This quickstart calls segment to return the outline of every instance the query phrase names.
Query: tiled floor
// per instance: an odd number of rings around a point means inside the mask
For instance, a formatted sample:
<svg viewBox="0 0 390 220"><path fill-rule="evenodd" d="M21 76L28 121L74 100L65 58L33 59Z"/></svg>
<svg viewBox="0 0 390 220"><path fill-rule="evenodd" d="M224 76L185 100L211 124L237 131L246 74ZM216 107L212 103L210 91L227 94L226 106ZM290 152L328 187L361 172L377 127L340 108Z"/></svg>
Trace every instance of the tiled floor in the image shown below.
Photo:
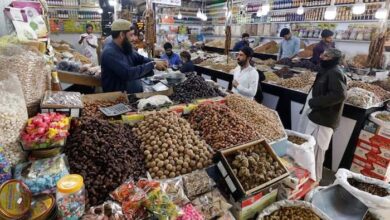
<svg viewBox="0 0 390 220"><path fill-rule="evenodd" d="M325 167L324 168L323 173L323 177L321 181L320 182L320 186L327 186L333 184L333 183L335 179L335 172Z"/></svg>

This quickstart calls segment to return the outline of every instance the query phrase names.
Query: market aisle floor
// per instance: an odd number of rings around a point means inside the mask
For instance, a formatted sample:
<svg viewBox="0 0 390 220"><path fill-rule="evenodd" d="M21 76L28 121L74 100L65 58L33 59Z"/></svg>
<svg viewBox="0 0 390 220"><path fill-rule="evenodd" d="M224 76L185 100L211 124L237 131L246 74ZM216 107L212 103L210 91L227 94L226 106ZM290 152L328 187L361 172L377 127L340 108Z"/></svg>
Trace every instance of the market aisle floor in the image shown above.
<svg viewBox="0 0 390 220"><path fill-rule="evenodd" d="M322 186L327 186L333 184L333 183L335 179L335 172L325 167L324 166L323 172L323 176L322 180L321 180L319 185Z"/></svg>

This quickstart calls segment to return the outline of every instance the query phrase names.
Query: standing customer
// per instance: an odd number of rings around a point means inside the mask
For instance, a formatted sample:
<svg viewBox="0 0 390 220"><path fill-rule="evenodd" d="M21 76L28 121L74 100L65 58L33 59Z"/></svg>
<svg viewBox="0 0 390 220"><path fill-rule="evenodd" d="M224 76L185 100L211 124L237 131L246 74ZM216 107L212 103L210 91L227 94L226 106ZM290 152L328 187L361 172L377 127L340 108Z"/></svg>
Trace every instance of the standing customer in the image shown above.
<svg viewBox="0 0 390 220"><path fill-rule="evenodd" d="M291 31L287 28L283 28L280 33L280 37L284 38L280 44L279 55L279 59L288 58L294 58L298 53L300 49L300 39L292 35Z"/></svg>
<svg viewBox="0 0 390 220"><path fill-rule="evenodd" d="M195 70L194 65L191 59L191 54L187 51L182 51L180 54L180 56L182 61L182 65L180 69L180 72L185 73L194 72Z"/></svg>
<svg viewBox="0 0 390 220"><path fill-rule="evenodd" d="M93 34L93 28L92 24L87 24L86 27L86 33L80 35L80 39L78 43L81 45L82 45L83 51L82 49L82 54L91 60L91 62L97 65L98 63L97 50L98 44L98 40L97 36Z"/></svg>
<svg viewBox="0 0 390 220"><path fill-rule="evenodd" d="M248 33L244 33L243 32L241 41L238 41L235 45L232 51L237 52L241 49L246 46L247 47L249 47L249 35Z"/></svg>
<svg viewBox="0 0 390 220"><path fill-rule="evenodd" d="M181 63L180 56L172 51L173 47L171 43L167 42L163 45L165 52L165 54L161 56L161 59L168 61L169 65L169 67L173 68L178 67Z"/></svg>
<svg viewBox="0 0 390 220"><path fill-rule="evenodd" d="M316 173L317 181L320 181L322 177L323 164L326 150L328 149L334 131L338 126L343 111L344 101L346 98L347 85L346 84L346 78L343 72L339 66L343 56L341 51L336 49L331 48L326 50L320 57L320 64L321 68L317 75L311 91L307 99L303 112L308 115L309 120L305 133L314 136L316 143L314 150L316 161Z"/></svg>
<svg viewBox="0 0 390 220"><path fill-rule="evenodd" d="M130 40L134 37L135 32L135 28L130 28L131 24L128 20L118 19L112 23L111 29L112 39L104 48L102 55L102 62L101 66L102 70L102 75L101 79L104 92L125 91L128 93L136 93L143 92L143 88L141 80L142 78L153 75L153 69L157 69L161 70L166 68L166 62L162 61L154 61L144 57L134 51Z"/></svg>
<svg viewBox="0 0 390 220"><path fill-rule="evenodd" d="M331 48L335 48L335 44L333 41L333 37L334 33L331 31L327 29L324 29L321 34L322 40L313 48L313 52L312 61L314 64L319 64L320 62L320 55L324 53L325 50Z"/></svg>
<svg viewBox="0 0 390 220"><path fill-rule="evenodd" d="M232 72L234 76L233 85L233 93L239 94L248 98L253 99L257 92L259 80L259 75L257 71L254 67L249 64L253 56L253 52L252 48L248 47L244 47L237 53L237 61L238 65Z"/></svg>

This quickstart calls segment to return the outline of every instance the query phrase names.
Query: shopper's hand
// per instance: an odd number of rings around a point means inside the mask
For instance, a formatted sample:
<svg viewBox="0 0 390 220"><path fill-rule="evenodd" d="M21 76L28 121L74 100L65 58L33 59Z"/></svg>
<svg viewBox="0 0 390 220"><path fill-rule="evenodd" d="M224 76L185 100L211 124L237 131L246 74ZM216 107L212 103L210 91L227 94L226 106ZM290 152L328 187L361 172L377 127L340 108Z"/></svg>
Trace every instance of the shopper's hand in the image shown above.
<svg viewBox="0 0 390 220"><path fill-rule="evenodd" d="M234 88L237 88L239 85L239 83L235 80L233 80L232 84Z"/></svg>
<svg viewBox="0 0 390 220"><path fill-rule="evenodd" d="M163 61L155 61L156 65L155 66L156 69L162 71L166 70L168 67L167 62Z"/></svg>

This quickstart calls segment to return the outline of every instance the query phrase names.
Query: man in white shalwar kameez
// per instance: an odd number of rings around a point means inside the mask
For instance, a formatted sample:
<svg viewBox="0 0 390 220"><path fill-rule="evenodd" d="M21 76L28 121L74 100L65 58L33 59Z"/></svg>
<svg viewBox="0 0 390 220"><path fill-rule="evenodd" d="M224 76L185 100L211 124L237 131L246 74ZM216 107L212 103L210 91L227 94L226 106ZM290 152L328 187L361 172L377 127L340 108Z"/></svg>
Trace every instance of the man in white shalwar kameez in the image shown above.
<svg viewBox="0 0 390 220"><path fill-rule="evenodd" d="M309 94L304 108L302 114L299 131L314 136L316 143L314 151L316 162L316 172L317 182L322 179L323 164L326 150L328 149L334 131L338 126L343 111L344 101L346 98L347 85L346 84L346 78L343 72L339 66L343 56L341 51L332 48L327 50L322 54L320 63L321 67L317 75L312 88Z"/></svg>

